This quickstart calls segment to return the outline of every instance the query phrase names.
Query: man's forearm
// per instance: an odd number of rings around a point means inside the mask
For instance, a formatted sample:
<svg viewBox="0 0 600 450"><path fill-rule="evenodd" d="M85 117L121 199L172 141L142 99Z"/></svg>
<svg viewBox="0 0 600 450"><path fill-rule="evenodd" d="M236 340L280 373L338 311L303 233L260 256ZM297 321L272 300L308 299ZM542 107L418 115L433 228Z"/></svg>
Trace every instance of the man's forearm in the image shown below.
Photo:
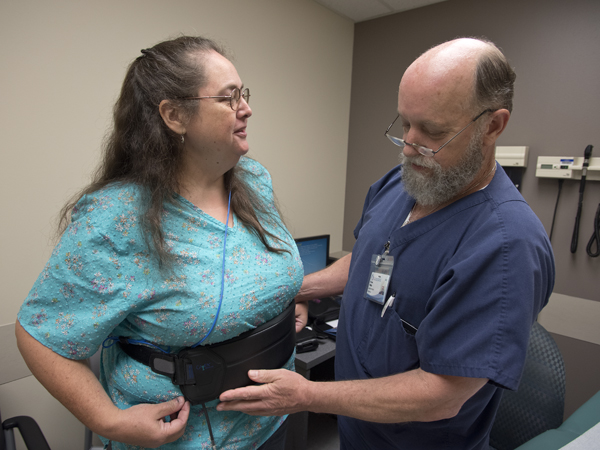
<svg viewBox="0 0 600 450"><path fill-rule="evenodd" d="M387 423L398 423L415 421L426 422L440 420L455 416L466 401L487 383L486 379L449 376L432 374L419 369L387 377L363 380L324 382L311 382L295 372L280 370L249 370L249 378L259 384L224 392L220 397L221 403L216 408L221 411L229 410L240 411L248 414L268 416L289 414L304 411L342 415L372 422Z"/></svg>
<svg viewBox="0 0 600 450"><path fill-rule="evenodd" d="M348 416L367 421L382 423L398 423L414 421L424 422L435 421L454 417L467 400L486 384L487 380L471 378L442 376L428 373L418 369L405 373L377 379L330 382L311 382L307 398L307 411L327 413Z"/></svg>
<svg viewBox="0 0 600 450"><path fill-rule="evenodd" d="M318 272L309 275L305 277L301 288L295 299L298 302L303 302L317 298L342 294L348 279L348 274L351 258L351 253L340 259L330 266Z"/></svg>

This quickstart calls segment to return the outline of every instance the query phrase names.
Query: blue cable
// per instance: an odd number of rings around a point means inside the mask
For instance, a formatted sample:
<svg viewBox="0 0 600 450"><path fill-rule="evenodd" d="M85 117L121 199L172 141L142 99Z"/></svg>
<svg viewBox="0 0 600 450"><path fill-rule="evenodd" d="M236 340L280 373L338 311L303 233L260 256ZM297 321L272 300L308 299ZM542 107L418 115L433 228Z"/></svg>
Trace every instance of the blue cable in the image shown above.
<svg viewBox="0 0 600 450"><path fill-rule="evenodd" d="M223 299L224 289L225 265L226 247L226 243L228 231L228 226L230 213L231 191L229 192L227 218L225 225L224 243L223 247L222 266L222 280L219 304L216 316L210 329L204 338L190 348L195 348L204 342L211 334L215 327L219 317ZM144 340L127 339L127 342L131 344L146 345L155 348L164 353L170 353L170 346L168 351L166 351L155 344ZM113 336L109 336L103 341L102 346L104 348L108 348L115 344L119 339L119 337ZM114 341L108 345L105 343L110 340Z"/></svg>
<svg viewBox="0 0 600 450"><path fill-rule="evenodd" d="M226 248L226 243L228 231L228 226L230 210L231 192L230 190L229 194L228 207L227 217L225 227L224 243L223 247L222 268L222 279L220 297L219 304L216 316L212 325L209 331L203 339L191 347L193 348L197 347L208 338L214 329L218 319L221 309L224 291L225 264Z"/></svg>

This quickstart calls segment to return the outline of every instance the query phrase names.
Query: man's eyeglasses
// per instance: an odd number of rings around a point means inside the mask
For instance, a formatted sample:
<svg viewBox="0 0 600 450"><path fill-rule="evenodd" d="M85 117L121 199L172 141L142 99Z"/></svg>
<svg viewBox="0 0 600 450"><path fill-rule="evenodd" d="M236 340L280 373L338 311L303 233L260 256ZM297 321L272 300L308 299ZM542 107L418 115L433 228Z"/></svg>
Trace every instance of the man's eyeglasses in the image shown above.
<svg viewBox="0 0 600 450"><path fill-rule="evenodd" d="M400 147L403 148L407 145L411 146L421 154L425 156L433 156L462 133L465 130L479 119L483 115L488 112L492 112L495 111L491 109L487 109L478 115L470 122L450 139L442 145L435 151L429 148L413 143L409 143L402 139L388 134L389 131L394 124L400 116L400 113L398 115L386 130L385 134L391 142Z"/></svg>
<svg viewBox="0 0 600 450"><path fill-rule="evenodd" d="M180 100L194 100L214 98L230 98L230 106L233 111L237 111L239 109L241 98L243 98L247 104L249 103L250 93L248 87L241 91L237 88L233 88L230 95L214 96L190 97L181 98Z"/></svg>

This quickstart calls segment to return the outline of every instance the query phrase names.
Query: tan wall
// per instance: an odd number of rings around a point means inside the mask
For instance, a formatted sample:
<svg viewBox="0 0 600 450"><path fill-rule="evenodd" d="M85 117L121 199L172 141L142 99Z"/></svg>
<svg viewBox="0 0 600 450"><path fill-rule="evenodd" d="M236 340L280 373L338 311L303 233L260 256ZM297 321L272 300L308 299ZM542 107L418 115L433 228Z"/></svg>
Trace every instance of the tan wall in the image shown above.
<svg viewBox="0 0 600 450"><path fill-rule="evenodd" d="M0 84L2 88L0 115L1 152L0 179L2 213L0 221L0 270L3 294L0 300L0 325L14 322L19 307L48 258L56 214L65 201L87 183L98 158L101 141L110 124L111 110L128 64L145 48L178 34L199 34L214 38L230 48L242 80L251 89L253 114L248 129L251 155L265 165L273 176L275 191L294 237L328 233L332 235L331 251L341 251L353 35L354 25L310 0L175 0L106 0L93 2L70 0L3 0L0 4ZM49 436L51 448L82 448L84 432L32 377L0 386L0 406L3 417L25 413L36 417Z"/></svg>
<svg viewBox="0 0 600 450"><path fill-rule="evenodd" d="M14 321L18 307L45 263L51 249L49 243L56 214L65 201L85 184L97 162L102 139L110 124L111 111L127 66L144 48L179 33L208 35L232 49L236 66L245 84L251 88L253 114L248 127L251 154L272 172L276 194L294 236L332 233L332 251L341 250L353 29L353 24L309 0L269 0L187 1L167 2L155 0L133 1L106 0L101 2L6 0L0 6L1 71L2 99L0 130L2 137L2 163L0 173L2 192L2 254L0 272L4 280L0 324Z"/></svg>

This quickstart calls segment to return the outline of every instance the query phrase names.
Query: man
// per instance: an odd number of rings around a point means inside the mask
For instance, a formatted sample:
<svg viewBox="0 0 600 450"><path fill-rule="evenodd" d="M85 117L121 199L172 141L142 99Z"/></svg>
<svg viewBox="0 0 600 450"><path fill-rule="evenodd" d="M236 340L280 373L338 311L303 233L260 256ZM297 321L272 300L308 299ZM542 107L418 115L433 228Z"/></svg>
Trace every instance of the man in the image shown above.
<svg viewBox="0 0 600 450"><path fill-rule="evenodd" d="M298 301L344 292L337 335L336 382L315 383L287 371L251 371L251 379L265 384L222 393L219 410L235 409L253 414L282 414L305 410L338 414L341 449L487 449L490 431L503 389L516 390L522 372L531 325L550 296L554 281L554 260L544 228L494 158L495 142L507 125L512 107L514 75L503 54L491 43L476 39L460 39L441 44L422 55L406 71L399 86L398 116L385 134L402 149L400 170L395 168L370 188L355 234L357 240L352 253L325 270L305 278Z"/></svg>

